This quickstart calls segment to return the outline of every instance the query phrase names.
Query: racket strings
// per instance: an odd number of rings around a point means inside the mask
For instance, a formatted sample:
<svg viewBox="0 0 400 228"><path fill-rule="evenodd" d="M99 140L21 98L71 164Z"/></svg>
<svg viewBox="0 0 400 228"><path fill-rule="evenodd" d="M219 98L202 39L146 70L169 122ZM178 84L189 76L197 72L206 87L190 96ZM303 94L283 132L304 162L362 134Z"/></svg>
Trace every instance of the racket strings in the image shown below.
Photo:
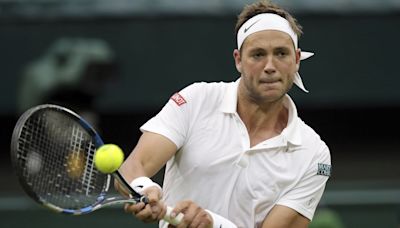
<svg viewBox="0 0 400 228"><path fill-rule="evenodd" d="M93 163L93 159L95 151L95 147L93 143L89 141L88 145L84 148L87 153L85 160L85 167L86 167L83 171L81 182L85 195L89 196L91 191L95 190L95 178L93 178L96 173L97 175L97 170L93 169L94 168ZM74 151L79 151L82 147L82 142L85 141L83 133L79 128L74 127L73 130L73 136L71 142L73 150ZM80 156L79 154L76 156Z"/></svg>
<svg viewBox="0 0 400 228"><path fill-rule="evenodd" d="M91 205L106 189L107 175L101 174L94 168L93 157L96 149L91 136L85 129L69 117L57 111L46 111L34 115L29 118L21 130L18 146L18 152L21 163L22 171L28 185L41 200L64 208L73 209L78 209Z"/></svg>

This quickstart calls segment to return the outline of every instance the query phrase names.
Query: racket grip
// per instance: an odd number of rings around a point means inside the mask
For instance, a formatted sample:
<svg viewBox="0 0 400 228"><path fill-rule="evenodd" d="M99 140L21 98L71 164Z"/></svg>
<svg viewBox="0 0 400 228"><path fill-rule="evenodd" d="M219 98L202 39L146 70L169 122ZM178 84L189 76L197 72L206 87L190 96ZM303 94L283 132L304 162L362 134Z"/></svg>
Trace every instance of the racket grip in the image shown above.
<svg viewBox="0 0 400 228"><path fill-rule="evenodd" d="M184 215L183 213L179 213L176 217L172 218L171 219L171 215L173 208L168 206L167 209L167 211L163 219L164 220L170 224L175 226L181 223L182 219L183 219Z"/></svg>

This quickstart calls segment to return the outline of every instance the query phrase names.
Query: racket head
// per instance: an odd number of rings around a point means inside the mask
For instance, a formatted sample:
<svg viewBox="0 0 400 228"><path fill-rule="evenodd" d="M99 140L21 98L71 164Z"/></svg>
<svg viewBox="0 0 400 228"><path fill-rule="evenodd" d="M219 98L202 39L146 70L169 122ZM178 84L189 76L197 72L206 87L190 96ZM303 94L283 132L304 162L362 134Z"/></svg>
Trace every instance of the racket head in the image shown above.
<svg viewBox="0 0 400 228"><path fill-rule="evenodd" d="M11 161L20 183L26 193L37 202L55 211L70 214L79 214L91 210L97 204L103 200L110 186L111 175L104 174L96 170L93 159L96 149L103 145L103 141L94 129L82 118L77 114L66 108L50 104L44 104L32 108L25 112L18 120L14 129L11 141Z"/></svg>

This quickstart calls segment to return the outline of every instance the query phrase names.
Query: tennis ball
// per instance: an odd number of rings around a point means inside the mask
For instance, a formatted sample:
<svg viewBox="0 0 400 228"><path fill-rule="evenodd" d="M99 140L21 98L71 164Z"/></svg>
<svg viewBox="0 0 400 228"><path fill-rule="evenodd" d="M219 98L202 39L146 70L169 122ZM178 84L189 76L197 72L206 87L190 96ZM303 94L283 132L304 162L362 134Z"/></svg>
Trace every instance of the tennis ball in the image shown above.
<svg viewBox="0 0 400 228"><path fill-rule="evenodd" d="M106 144L97 149L95 153L94 158L94 162L97 169L101 172L106 174L115 172L120 167L124 160L124 154L121 148L118 146L114 144Z"/></svg>

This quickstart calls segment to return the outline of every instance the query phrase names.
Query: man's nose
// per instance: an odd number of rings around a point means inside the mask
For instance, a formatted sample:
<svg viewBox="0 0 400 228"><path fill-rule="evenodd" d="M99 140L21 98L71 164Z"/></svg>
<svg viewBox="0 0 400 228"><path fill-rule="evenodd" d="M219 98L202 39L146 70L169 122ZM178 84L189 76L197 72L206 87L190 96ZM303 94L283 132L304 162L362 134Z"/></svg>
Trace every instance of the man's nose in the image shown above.
<svg viewBox="0 0 400 228"><path fill-rule="evenodd" d="M276 69L274 61L273 56L268 56L266 59L265 68L264 66L264 71L269 74L275 73Z"/></svg>

